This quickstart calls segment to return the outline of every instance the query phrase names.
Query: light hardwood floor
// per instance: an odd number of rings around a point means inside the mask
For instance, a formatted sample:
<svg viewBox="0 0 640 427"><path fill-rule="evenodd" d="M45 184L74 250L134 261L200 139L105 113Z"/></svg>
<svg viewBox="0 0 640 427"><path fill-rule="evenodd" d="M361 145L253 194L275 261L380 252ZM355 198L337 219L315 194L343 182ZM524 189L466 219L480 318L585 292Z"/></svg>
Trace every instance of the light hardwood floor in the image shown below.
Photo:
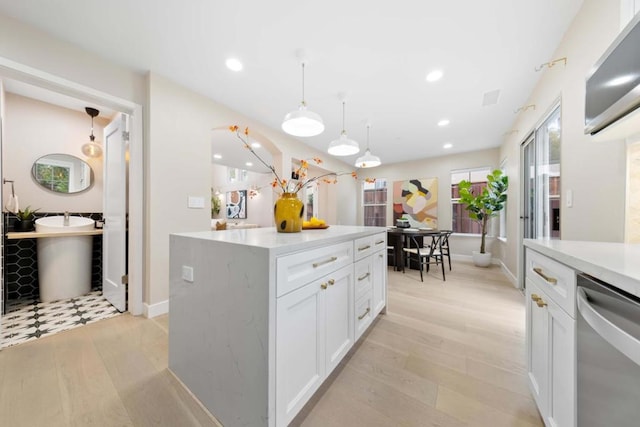
<svg viewBox="0 0 640 427"><path fill-rule="evenodd" d="M509 284L498 268L478 269L463 262L456 262L444 283L433 269L421 284L418 272L407 270L406 274L389 270L389 309L359 342L292 424L304 426L543 426L528 390L525 379L524 302L523 295ZM168 316L150 320L123 315L114 318L0 351L0 426L213 426L217 425L167 370Z"/></svg>

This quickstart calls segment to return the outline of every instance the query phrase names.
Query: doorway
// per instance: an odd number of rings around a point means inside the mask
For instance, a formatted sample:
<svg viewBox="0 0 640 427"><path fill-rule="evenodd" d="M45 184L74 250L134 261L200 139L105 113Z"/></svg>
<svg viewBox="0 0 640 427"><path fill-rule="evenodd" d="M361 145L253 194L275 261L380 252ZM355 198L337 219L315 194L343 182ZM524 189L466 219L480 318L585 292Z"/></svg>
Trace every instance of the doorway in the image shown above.
<svg viewBox="0 0 640 427"><path fill-rule="evenodd" d="M522 229L520 241L521 254L520 272L525 272L525 249L522 243L522 239L537 238L560 239L561 233L561 194L560 190L561 116L559 104L552 111L525 141L521 144L521 211ZM525 288L524 274L520 274L520 287Z"/></svg>
<svg viewBox="0 0 640 427"><path fill-rule="evenodd" d="M127 243L126 258L130 267L128 273L127 311L135 315L142 314L143 308L142 294L143 288L143 271L144 267L143 252L143 192L142 107L136 104L62 79L57 77L5 59L0 57L0 77L17 81L51 91L63 97L72 98L84 105L101 105L113 110L121 112L129 117L131 122L128 133L129 139L128 147L129 165L129 184L126 196L128 211L128 232L129 238ZM0 193L1 201L6 199L3 189ZM4 293L4 277L2 277L1 288ZM3 323L0 317L0 333L2 333ZM3 234L7 231L3 226Z"/></svg>

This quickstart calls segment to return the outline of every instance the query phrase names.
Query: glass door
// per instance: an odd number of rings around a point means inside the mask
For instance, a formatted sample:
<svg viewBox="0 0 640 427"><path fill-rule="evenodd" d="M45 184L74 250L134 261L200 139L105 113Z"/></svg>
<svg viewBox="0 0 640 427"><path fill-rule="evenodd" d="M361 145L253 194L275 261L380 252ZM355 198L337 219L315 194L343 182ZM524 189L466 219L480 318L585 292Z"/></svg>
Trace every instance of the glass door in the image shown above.
<svg viewBox="0 0 640 427"><path fill-rule="evenodd" d="M532 238L541 238L560 239L560 170L561 126L560 107L557 107L521 146L521 157L522 207L521 212L522 228L521 239ZM521 244L520 269L520 286L524 288L525 255L524 246Z"/></svg>

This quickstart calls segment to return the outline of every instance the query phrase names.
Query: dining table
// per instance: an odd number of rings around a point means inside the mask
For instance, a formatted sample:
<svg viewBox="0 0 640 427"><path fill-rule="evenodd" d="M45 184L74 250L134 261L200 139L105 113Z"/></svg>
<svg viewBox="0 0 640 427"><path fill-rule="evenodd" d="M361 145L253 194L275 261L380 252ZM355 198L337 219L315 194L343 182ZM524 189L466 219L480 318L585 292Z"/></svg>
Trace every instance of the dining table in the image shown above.
<svg viewBox="0 0 640 427"><path fill-rule="evenodd" d="M419 236L422 240L425 237L439 235L442 231L438 229L430 228L404 228L392 226L387 227L388 238L387 239L388 245L394 247L394 252L395 258L392 265L399 269L403 266L404 260L403 248L409 247L411 236ZM418 264L413 265L410 263L409 267L417 269L420 268Z"/></svg>

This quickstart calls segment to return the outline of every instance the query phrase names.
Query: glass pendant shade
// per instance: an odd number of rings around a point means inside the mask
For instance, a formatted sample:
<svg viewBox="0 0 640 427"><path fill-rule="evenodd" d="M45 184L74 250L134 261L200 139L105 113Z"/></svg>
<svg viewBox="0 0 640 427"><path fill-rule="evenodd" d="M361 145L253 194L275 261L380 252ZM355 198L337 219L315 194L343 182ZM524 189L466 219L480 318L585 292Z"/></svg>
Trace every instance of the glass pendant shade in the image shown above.
<svg viewBox="0 0 640 427"><path fill-rule="evenodd" d="M322 118L317 114L307 109L304 103L300 105L299 109L289 112L285 117L282 126L283 131L290 135L304 137L309 137L318 135L324 131L325 127Z"/></svg>
<svg viewBox="0 0 640 427"><path fill-rule="evenodd" d="M93 140L89 142L84 144L81 148L82 152L85 156L94 158L96 157L100 157L102 154L102 149L101 145L97 143Z"/></svg>
<svg viewBox="0 0 640 427"><path fill-rule="evenodd" d="M332 141L328 148L328 153L335 156L346 156L350 155L357 154L360 150L358 142L348 138L346 133L347 132L343 131L338 139Z"/></svg>
<svg viewBox="0 0 640 427"><path fill-rule="evenodd" d="M379 157L371 154L368 147L364 155L360 157L356 160L355 166L359 168L368 168L375 167L381 165L381 161Z"/></svg>

